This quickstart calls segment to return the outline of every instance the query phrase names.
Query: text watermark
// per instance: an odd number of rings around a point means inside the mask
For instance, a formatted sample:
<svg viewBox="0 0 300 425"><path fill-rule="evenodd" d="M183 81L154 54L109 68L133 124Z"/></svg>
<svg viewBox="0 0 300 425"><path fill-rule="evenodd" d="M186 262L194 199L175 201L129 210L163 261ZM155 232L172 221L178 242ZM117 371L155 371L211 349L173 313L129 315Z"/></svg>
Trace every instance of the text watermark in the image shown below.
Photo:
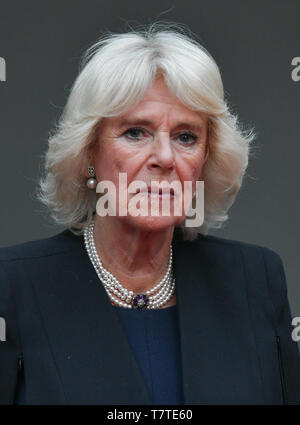
<svg viewBox="0 0 300 425"><path fill-rule="evenodd" d="M292 320L292 326L296 326L295 327L292 332L291 336L293 340L293 341L298 342L300 341L300 317L294 317Z"/></svg>
<svg viewBox="0 0 300 425"><path fill-rule="evenodd" d="M129 215L135 217L140 216L163 217L176 216L178 217L185 216L185 227L198 227L202 225L204 220L204 181L198 181L194 182L195 190L192 181L184 181L183 188L180 181L153 181L149 184L140 180L134 180L128 186L127 181L127 173L119 173L118 190L115 183L108 180L104 180L98 183L96 188L96 192L102 194L97 201L96 210L98 215L102 217L107 215L114 216L125 216Z"/></svg>
<svg viewBox="0 0 300 425"><path fill-rule="evenodd" d="M6 341L6 323L4 318L2 317L0 317L0 342Z"/></svg>
<svg viewBox="0 0 300 425"><path fill-rule="evenodd" d="M291 77L294 82L296 82L300 81L300 57L294 57L291 62L291 65L294 67L291 73Z"/></svg>
<svg viewBox="0 0 300 425"><path fill-rule="evenodd" d="M2 57L0 57L0 80L1 82L5 82L6 80L6 62L4 58Z"/></svg>

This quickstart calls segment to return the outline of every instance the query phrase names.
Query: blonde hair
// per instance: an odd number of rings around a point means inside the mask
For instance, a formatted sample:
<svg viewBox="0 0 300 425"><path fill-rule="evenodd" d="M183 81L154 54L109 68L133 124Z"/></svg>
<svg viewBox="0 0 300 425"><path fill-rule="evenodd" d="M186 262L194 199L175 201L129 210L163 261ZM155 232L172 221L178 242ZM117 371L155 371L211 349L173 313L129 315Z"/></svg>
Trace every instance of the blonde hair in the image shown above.
<svg viewBox="0 0 300 425"><path fill-rule="evenodd" d="M106 33L86 51L81 60L80 71L72 87L64 110L48 141L48 148L44 160L45 173L39 182L37 196L40 201L49 208L51 217L59 224L66 226L75 234L82 234L84 228L91 220L96 207L97 198L95 192L87 188L85 174L89 161L89 153L102 118L120 115L140 101L158 73L162 73L171 92L175 94L184 105L192 110L205 112L209 117L208 157L202 171L205 199L203 224L197 228L185 227L184 222L180 226L186 239L195 239L198 233L206 234L210 228L220 228L228 218L228 211L233 203L240 188L248 163L250 145L254 138L253 130L243 131L239 126L237 116L231 113L224 97L223 84L218 66L206 49L201 45L179 24L154 23L146 27L119 34Z"/></svg>

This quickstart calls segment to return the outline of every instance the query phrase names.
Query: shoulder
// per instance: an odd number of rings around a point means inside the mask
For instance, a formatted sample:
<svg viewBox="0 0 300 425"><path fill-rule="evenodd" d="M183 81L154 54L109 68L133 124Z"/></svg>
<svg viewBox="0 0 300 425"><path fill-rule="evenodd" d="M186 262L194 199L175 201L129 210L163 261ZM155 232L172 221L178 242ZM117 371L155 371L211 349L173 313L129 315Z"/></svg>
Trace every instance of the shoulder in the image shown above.
<svg viewBox="0 0 300 425"><path fill-rule="evenodd" d="M245 260L249 261L253 260L258 257L262 257L264 260L270 264L282 264L282 259L278 252L268 247L261 245L238 240L224 238L213 235L207 235L199 234L197 238L192 241L183 241L182 237L179 241L186 242L192 249L203 248L204 245L208 249L212 250L216 252L238 252L242 254Z"/></svg>
<svg viewBox="0 0 300 425"><path fill-rule="evenodd" d="M256 264L262 266L268 280L270 280L276 275L280 276L281 279L285 280L283 261L279 253L268 247L258 244L250 243L242 241L223 238L211 235L199 235L195 242L196 245L200 246L204 244L209 245L214 249L223 252L238 251L241 256L244 263L252 267Z"/></svg>
<svg viewBox="0 0 300 425"><path fill-rule="evenodd" d="M67 229L53 236L0 248L0 316L11 316L13 309L13 305L16 294L24 294L29 289L32 282L44 281L44 276L52 270L61 269L70 257L74 259L74 253L81 249L82 236L77 236Z"/></svg>
<svg viewBox="0 0 300 425"><path fill-rule="evenodd" d="M207 240L212 244L219 245L226 249L238 249L243 257L245 262L249 262L258 261L258 259L262 260L266 274L271 270L274 273L284 274L283 265L283 261L279 253L272 249L268 247L262 245L240 241L216 237L217 236L207 236Z"/></svg>
<svg viewBox="0 0 300 425"><path fill-rule="evenodd" d="M233 268L242 272L246 278L249 286L259 288L263 283L266 285L269 296L273 301L274 305L279 305L287 296L287 289L286 278L283 261L279 253L272 249L262 245L236 240L223 238L212 235L205 235L199 234L197 238L192 241L181 241L186 244L185 249L188 249L191 253L197 251L199 256L205 256L205 260L212 266L218 267L222 263L222 269L229 268Z"/></svg>
<svg viewBox="0 0 300 425"><path fill-rule="evenodd" d="M259 294L265 293L269 302L271 302L273 310L278 317L283 305L287 299L287 284L283 261L279 253L268 247L257 244L249 243L241 241L222 238L210 235L199 235L194 244L200 247L204 245L210 247L216 257L223 259L229 259L226 264L231 266L235 265L238 270L238 264L242 264L242 270L247 282L247 286L249 291L253 294L255 294L255 300ZM266 292L261 289L264 287Z"/></svg>
<svg viewBox="0 0 300 425"><path fill-rule="evenodd" d="M44 257L62 254L78 248L82 239L82 236L77 236L67 229L53 236L45 238L30 241L0 248L0 263L5 264L3 263L19 260L25 260L23 261Z"/></svg>
<svg viewBox="0 0 300 425"><path fill-rule="evenodd" d="M76 252L82 249L82 236L77 236L67 229L53 236L35 240L0 248L0 292L8 295L15 291L16 285L22 283L41 279L46 270L49 270L63 267L65 261Z"/></svg>

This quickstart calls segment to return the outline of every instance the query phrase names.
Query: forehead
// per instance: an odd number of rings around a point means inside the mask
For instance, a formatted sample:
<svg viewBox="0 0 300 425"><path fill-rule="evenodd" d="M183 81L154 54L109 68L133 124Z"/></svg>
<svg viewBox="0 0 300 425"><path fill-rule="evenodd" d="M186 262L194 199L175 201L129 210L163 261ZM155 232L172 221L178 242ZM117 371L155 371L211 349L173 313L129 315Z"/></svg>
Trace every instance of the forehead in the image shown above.
<svg viewBox="0 0 300 425"><path fill-rule="evenodd" d="M111 125L123 126L140 122L144 122L148 124L154 124L167 123L176 125L179 121L201 126L207 122L207 116L205 113L198 111L194 111L185 106L169 89L162 77L156 79L152 85L146 90L145 94L139 103L118 117L112 117L104 120L105 122L109 121Z"/></svg>
<svg viewBox="0 0 300 425"><path fill-rule="evenodd" d="M179 100L169 89L165 81L162 77L156 78L151 86L149 86L144 95L144 96L139 105L149 102L163 102L178 106L179 107L184 106Z"/></svg>
<svg viewBox="0 0 300 425"><path fill-rule="evenodd" d="M128 111L126 115L135 115L141 111L147 111L148 114L152 114L153 116L158 115L162 112L168 113L174 116L179 115L188 117L192 116L195 118L200 117L205 114L199 114L199 112L193 111L184 105L170 90L165 82L164 77L158 77L150 87L146 91L144 96L140 102L133 108Z"/></svg>

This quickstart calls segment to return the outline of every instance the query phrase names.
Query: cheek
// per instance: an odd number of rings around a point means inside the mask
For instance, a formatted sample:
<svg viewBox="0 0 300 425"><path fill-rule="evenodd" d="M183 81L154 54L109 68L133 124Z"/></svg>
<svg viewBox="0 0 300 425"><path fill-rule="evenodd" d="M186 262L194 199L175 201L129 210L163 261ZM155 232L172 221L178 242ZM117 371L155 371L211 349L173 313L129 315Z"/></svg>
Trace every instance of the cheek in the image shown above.
<svg viewBox="0 0 300 425"><path fill-rule="evenodd" d="M192 181L196 181L200 179L202 171L203 164L203 160L202 155L198 155L198 159L195 154L195 156L191 156L180 161L178 168L178 172L180 173L182 179L185 180Z"/></svg>
<svg viewBox="0 0 300 425"><path fill-rule="evenodd" d="M99 180L114 180L114 176L118 173L119 162L115 156L113 151L110 149L103 147L101 148L100 148L95 159L96 168L97 174Z"/></svg>
<svg viewBox="0 0 300 425"><path fill-rule="evenodd" d="M193 170L192 175L193 177L191 178L195 181L200 180L202 172L202 168L203 166L202 161L201 163L194 167Z"/></svg>
<svg viewBox="0 0 300 425"><path fill-rule="evenodd" d="M118 181L119 173L127 173L128 178L130 178L130 175L134 174L136 168L140 161L139 157L138 152L131 152L130 150L118 145L112 142L105 144L105 141L100 148L97 157L96 163L99 171L99 175L102 179L106 179Z"/></svg>
<svg viewBox="0 0 300 425"><path fill-rule="evenodd" d="M201 150L197 155L197 159L195 156L192 160L190 166L191 164L191 169L192 179L195 180L201 180L202 171L204 164L204 153L205 153L203 149L201 149Z"/></svg>

